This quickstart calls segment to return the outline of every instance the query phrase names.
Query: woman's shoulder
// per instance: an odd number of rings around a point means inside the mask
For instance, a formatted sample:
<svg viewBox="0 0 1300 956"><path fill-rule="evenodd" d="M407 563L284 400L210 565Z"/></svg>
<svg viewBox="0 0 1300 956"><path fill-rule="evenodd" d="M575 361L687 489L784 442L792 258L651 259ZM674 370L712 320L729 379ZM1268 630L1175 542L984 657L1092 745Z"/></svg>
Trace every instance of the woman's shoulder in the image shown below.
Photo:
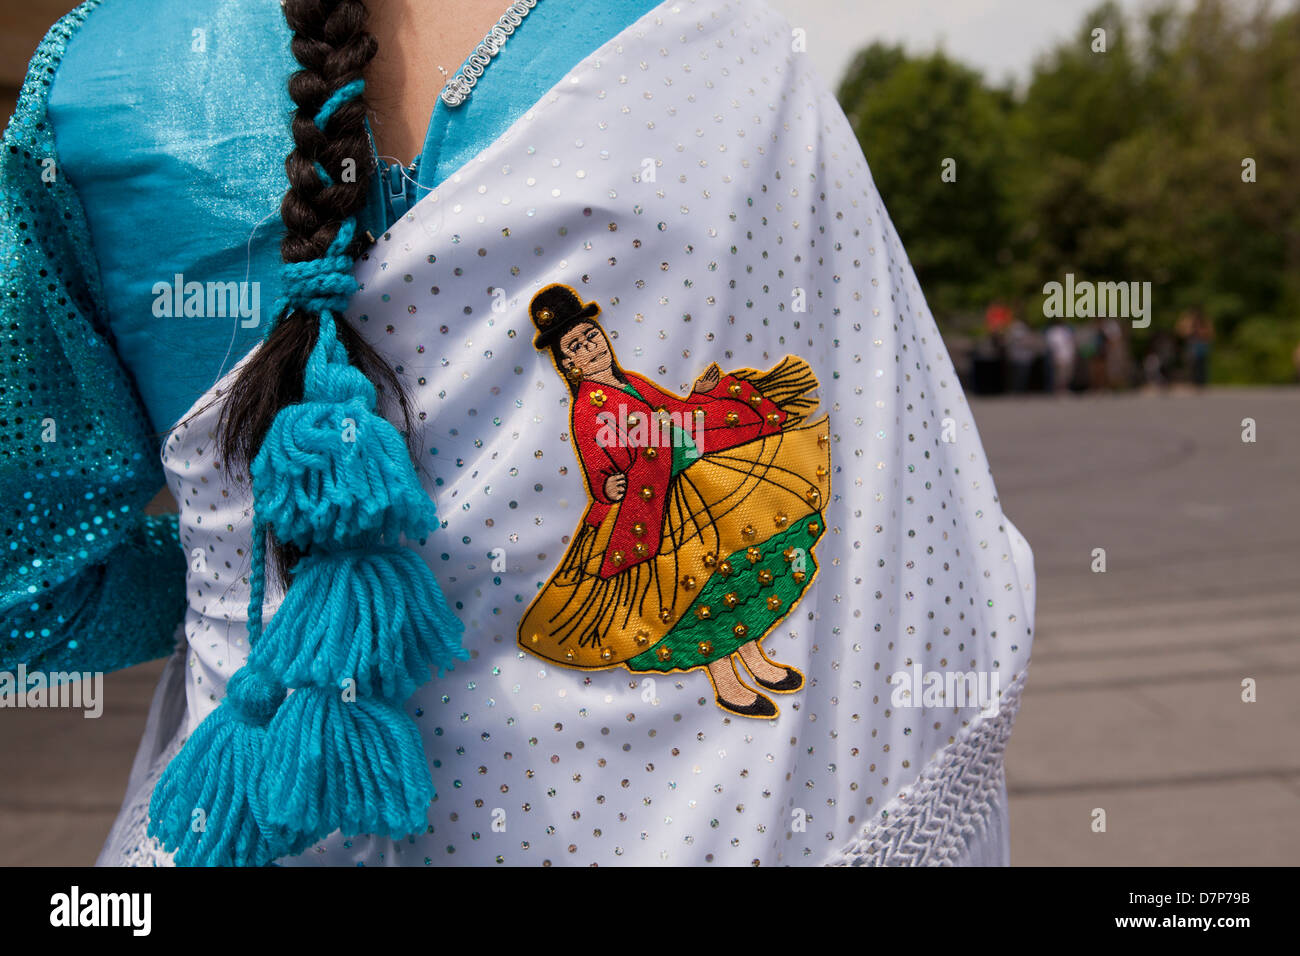
<svg viewBox="0 0 1300 956"><path fill-rule="evenodd" d="M167 428L210 385L231 343L231 322L157 320L155 289L158 281L243 281L251 274L271 282L279 261L274 218L284 189L283 161L293 147L287 120L293 110L286 83L296 67L289 49L289 31L279 4L260 0L101 0L83 5L63 21L64 48L48 90L47 111L57 149L60 175L74 187L86 214L104 287L106 316L157 428ZM238 323L234 355L250 348L258 330ZM268 302L274 299L274 287L259 290Z"/></svg>
<svg viewBox="0 0 1300 956"><path fill-rule="evenodd" d="M249 106L243 94L256 90L268 65L281 64L285 71L271 84L287 99L287 93L279 88L294 64L288 48L289 31L279 4L256 0L90 0L59 21L67 35L66 48L55 77L54 90L61 88L66 96L96 100L114 93L134 97L133 104L146 113L151 105L185 104L196 121L210 121L210 110L222 92L239 91L238 104ZM250 74L246 67L249 61L263 65L263 70Z"/></svg>
<svg viewBox="0 0 1300 956"><path fill-rule="evenodd" d="M189 191L189 184L245 182L260 196L278 199L283 159L292 147L287 118L293 110L286 83L296 66L289 48L290 33L279 4L258 0L87 0L52 27L45 45L53 49L45 107L59 153L59 162L80 193L98 190L110 201L151 196L162 208ZM87 209L93 223L97 209Z"/></svg>
<svg viewBox="0 0 1300 956"><path fill-rule="evenodd" d="M292 109L286 82L296 66L289 49L290 33L279 4L260 0L91 0L60 21L66 40L49 88L48 109L60 151L105 153L130 159L141 153L165 153L187 163L192 159L226 162L217 145L238 139L277 143L276 162L281 161L290 147L287 118Z"/></svg>

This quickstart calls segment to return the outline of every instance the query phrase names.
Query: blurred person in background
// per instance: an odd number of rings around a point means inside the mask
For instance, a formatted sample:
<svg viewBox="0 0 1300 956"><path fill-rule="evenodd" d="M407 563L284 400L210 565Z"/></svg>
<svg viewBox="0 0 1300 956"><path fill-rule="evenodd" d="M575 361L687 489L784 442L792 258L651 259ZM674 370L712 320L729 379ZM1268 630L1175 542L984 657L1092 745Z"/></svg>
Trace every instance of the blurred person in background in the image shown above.
<svg viewBox="0 0 1300 956"><path fill-rule="evenodd" d="M1041 352L1041 338L1021 319L1017 318L1010 325L1007 335L1007 356L1010 392L1015 393L1023 393L1028 391L1034 364Z"/></svg>
<svg viewBox="0 0 1300 956"><path fill-rule="evenodd" d="M1202 389L1208 385L1210 370L1209 366L1211 348L1214 338L1213 322L1202 308L1196 307L1190 311L1191 320L1188 347L1190 373L1193 384Z"/></svg>
<svg viewBox="0 0 1300 956"><path fill-rule="evenodd" d="M1107 385L1106 336L1099 323L1093 319L1079 327L1077 334L1079 342L1079 357L1086 375L1084 387L1089 390L1104 389Z"/></svg>
<svg viewBox="0 0 1300 956"><path fill-rule="evenodd" d="M1143 371L1145 384L1167 390L1176 370L1178 359L1177 345L1173 335L1167 331L1161 330L1156 333L1143 359Z"/></svg>
<svg viewBox="0 0 1300 956"><path fill-rule="evenodd" d="M1045 338L1048 352L1049 390L1056 393L1065 392L1069 387L1074 374L1076 358L1076 346L1074 330L1067 322L1057 320L1046 329Z"/></svg>
<svg viewBox="0 0 1300 956"><path fill-rule="evenodd" d="M1132 362L1127 338L1119 321L1113 317L1103 321L1102 329L1105 340L1106 377L1109 388L1113 390L1125 388L1131 384Z"/></svg>

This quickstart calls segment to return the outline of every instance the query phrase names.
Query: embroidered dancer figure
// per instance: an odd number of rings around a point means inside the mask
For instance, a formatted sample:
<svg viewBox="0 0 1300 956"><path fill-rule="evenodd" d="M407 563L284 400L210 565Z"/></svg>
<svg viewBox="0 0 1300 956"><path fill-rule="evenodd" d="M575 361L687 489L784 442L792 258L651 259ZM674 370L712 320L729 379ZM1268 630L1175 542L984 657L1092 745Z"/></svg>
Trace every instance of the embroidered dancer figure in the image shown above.
<svg viewBox="0 0 1300 956"><path fill-rule="evenodd" d="M519 644L534 654L563 665L591 670L619 666L638 673L707 672L720 708L744 717L772 718L780 711L770 698L743 680L736 659L760 689L778 693L796 693L805 681L799 670L769 659L761 642L793 609L818 572L812 550L824 532L830 473L828 417L806 421L818 401L807 394L819 386L807 362L790 355L765 373L745 368L723 374L715 362L698 377L690 394L683 398L620 366L598 317L598 303L583 303L573 288L555 283L537 292L530 305L537 349L547 351L571 390L572 441L592 500L554 574L536 596L520 623Z"/></svg>

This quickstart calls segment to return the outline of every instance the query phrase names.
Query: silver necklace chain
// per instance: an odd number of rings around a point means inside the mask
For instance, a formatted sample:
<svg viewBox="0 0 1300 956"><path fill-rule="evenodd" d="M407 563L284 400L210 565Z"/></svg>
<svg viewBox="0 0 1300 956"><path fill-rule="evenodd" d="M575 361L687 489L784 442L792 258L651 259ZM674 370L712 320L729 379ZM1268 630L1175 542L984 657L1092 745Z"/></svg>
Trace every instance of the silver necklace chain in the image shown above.
<svg viewBox="0 0 1300 956"><path fill-rule="evenodd" d="M497 55L509 37L538 2L538 0L515 0L470 55L458 73L447 82L440 94L442 101L449 107L459 106L466 100L493 57Z"/></svg>
<svg viewBox="0 0 1300 956"><path fill-rule="evenodd" d="M440 97L448 107L456 107L465 101L490 61L500 50L508 38L536 5L539 0L515 0L475 48L462 68L443 88ZM448 71L439 64L437 68L445 78ZM280 0L280 6L284 6L285 0Z"/></svg>

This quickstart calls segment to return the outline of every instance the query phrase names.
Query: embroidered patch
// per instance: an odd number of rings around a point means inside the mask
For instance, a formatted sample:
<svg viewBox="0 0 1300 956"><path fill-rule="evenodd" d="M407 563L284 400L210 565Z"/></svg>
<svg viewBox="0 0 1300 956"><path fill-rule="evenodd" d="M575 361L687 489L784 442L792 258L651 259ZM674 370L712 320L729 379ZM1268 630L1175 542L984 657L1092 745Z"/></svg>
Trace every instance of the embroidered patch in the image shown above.
<svg viewBox="0 0 1300 956"><path fill-rule="evenodd" d="M591 502L555 572L530 604L520 623L519 645L541 658L574 668L597 669L620 666L637 673L707 672L719 708L742 717L772 718L780 712L766 693L794 693L803 687L803 674L766 656L760 643L792 610L817 576L814 548L825 530L824 510L830 495L829 416L810 421L818 382L807 361L790 355L766 372L743 368L724 373L714 362L698 378L685 398L621 367L598 319L599 304L585 302L567 285L553 284L536 293L530 305L537 349L547 351L571 392L571 434Z"/></svg>

